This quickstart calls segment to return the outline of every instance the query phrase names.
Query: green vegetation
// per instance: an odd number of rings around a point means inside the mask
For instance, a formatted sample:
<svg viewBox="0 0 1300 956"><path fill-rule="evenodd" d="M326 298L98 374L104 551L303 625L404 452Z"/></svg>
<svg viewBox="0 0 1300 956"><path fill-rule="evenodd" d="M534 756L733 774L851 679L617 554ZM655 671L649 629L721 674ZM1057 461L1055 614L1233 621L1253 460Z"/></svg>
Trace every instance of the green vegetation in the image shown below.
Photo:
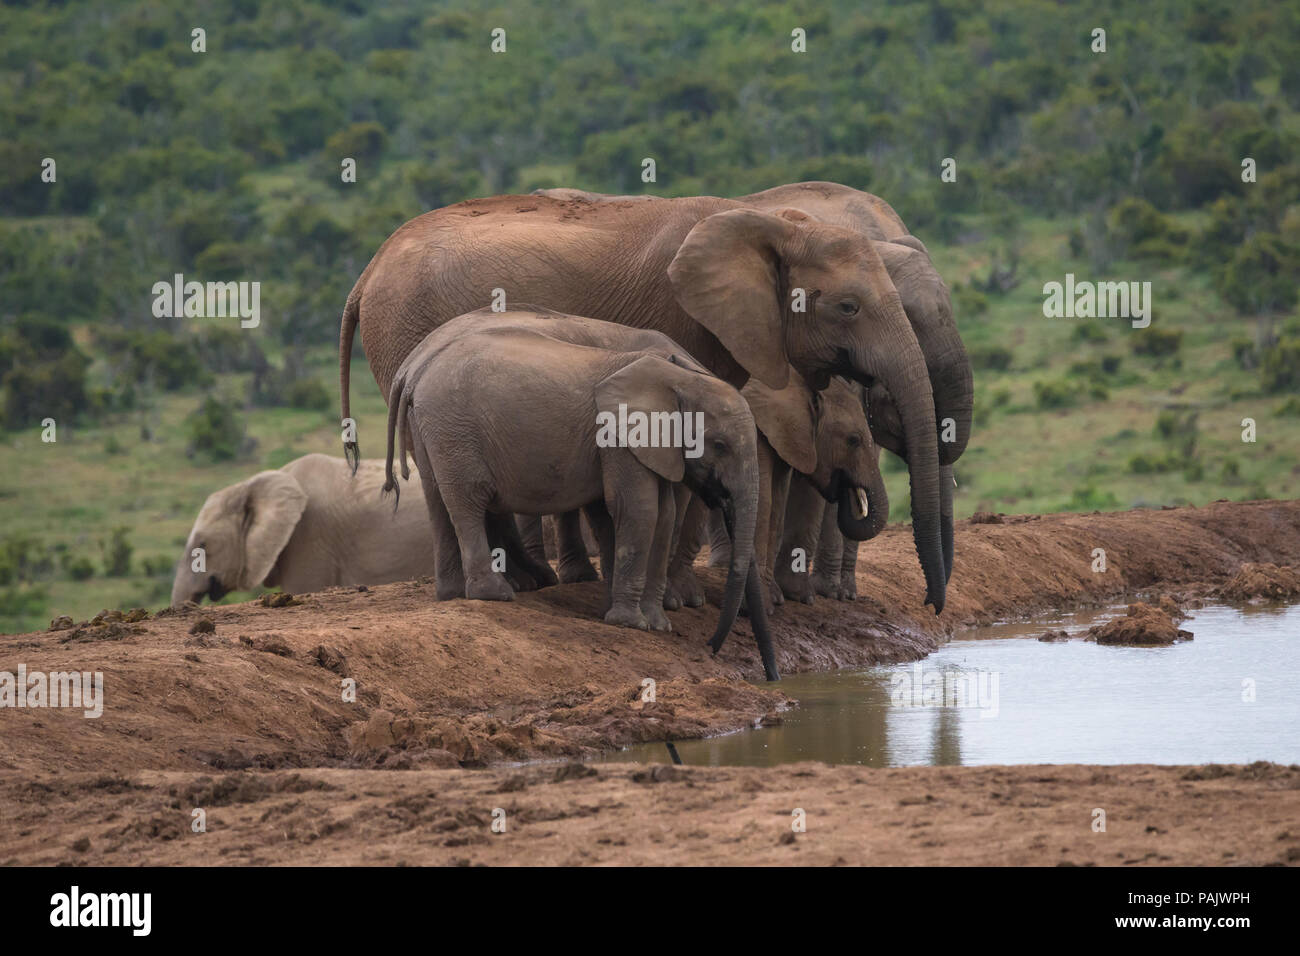
<svg viewBox="0 0 1300 956"><path fill-rule="evenodd" d="M191 51L194 15L183 6L147 0L106 5L74 2L3 6L0 37L0 419L8 452L0 488L0 630L43 626L55 612L87 616L105 606L165 603L171 571L197 509L212 490L310 451L339 452L335 394L338 316L354 279L390 232L418 212L473 196L562 185L614 192L735 195L807 178L836 180L884 196L933 252L976 369L976 431L958 468L958 512L1114 508L1298 493L1295 450L1300 444L1300 160L1300 7L1261 0L1113 0L1081 20L1073 7L1028 0L902 0L885 4L629 4L576 0L560 18L544 5L505 0L485 15L437 2L215 0L202 8L207 52ZM1139 330L1122 318L1045 319L1042 286L1069 273L1086 280L1151 282L1152 326ZM152 287L180 272L189 280L261 282L261 325L243 330L235 318L155 318ZM385 406L357 354L352 393L364 452L378 455ZM907 518L906 473L887 465L895 518ZM490 52L490 30L507 29L507 53ZM793 28L807 30L808 54L790 52ZM1092 27L1107 27L1107 52L1091 51ZM656 159L657 182L641 182L643 158ZM57 422L57 442L41 441L44 418ZM340 180L343 159L356 160L356 182ZM946 157L956 159L956 182L939 179ZM57 180L41 181L44 158L57 161ZM1241 441L1245 418L1255 421L1256 442Z"/></svg>

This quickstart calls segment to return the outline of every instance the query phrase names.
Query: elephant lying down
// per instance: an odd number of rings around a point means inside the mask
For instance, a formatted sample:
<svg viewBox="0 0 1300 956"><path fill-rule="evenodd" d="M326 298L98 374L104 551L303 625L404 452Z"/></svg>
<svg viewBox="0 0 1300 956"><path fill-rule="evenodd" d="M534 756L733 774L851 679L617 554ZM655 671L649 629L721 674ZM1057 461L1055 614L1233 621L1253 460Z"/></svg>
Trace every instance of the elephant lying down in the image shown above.
<svg viewBox="0 0 1300 956"><path fill-rule="evenodd" d="M401 505L397 512L382 499L383 461L363 460L355 477L346 461L321 454L308 454L276 470L268 470L210 495L197 516L177 567L171 598L173 604L209 597L216 601L229 592L276 585L297 594L339 585L373 585L434 575L435 564L426 512L417 501Z"/></svg>
<svg viewBox="0 0 1300 956"><path fill-rule="evenodd" d="M713 644L719 646L737 617L743 591L758 605L759 581L753 556L758 490L755 425L740 392L708 373L665 335L522 306L506 314L482 310L453 319L429 334L398 367L389 396L387 490L396 488L392 470L395 438L400 437L404 472L408 437L437 540L439 598L512 600L513 591L494 561L487 528L514 529L512 514L541 515L584 510L597 533L603 567L609 568L605 621L622 626L671 630L662 603L681 484L722 513L733 535L733 556ZM765 616L759 613L752 620L768 679L778 679ZM629 348L629 335L652 341L650 349Z"/></svg>

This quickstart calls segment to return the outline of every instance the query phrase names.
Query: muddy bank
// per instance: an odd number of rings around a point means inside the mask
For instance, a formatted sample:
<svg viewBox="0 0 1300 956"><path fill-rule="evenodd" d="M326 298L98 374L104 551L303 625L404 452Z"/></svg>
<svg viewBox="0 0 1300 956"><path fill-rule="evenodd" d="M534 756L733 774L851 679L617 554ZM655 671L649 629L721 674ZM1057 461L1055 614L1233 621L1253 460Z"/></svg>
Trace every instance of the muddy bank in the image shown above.
<svg viewBox="0 0 1300 956"><path fill-rule="evenodd" d="M8 825L0 830L0 864L410 865L555 864L973 865L1286 865L1300 861L1300 769L1267 764L1192 768L1147 766L1101 767L1073 766L867 769L802 763L772 769L646 767L606 764L405 772L321 770L206 775L178 773L0 775L0 796ZM204 809L206 832L193 832L194 809ZM793 832L794 810L803 810L806 832ZM504 821L504 833L492 832L493 819ZM1093 828L1104 810L1104 833Z"/></svg>
<svg viewBox="0 0 1300 956"><path fill-rule="evenodd" d="M278 606L252 603L86 626L0 637L0 671L101 671L105 682L103 716L89 720L62 710L0 709L0 771L228 770L304 767L400 768L479 767L522 760L591 757L603 750L643 741L707 736L777 719L789 702L779 689L746 684L762 675L745 621L715 660L704 647L716 617L715 607L675 612L673 634L642 633L606 626L595 618L601 584L576 585L521 595L515 603L434 602L431 582L412 582L359 590L333 589ZM917 659L956 628L1051 607L1111 600L1144 588L1205 591L1223 583L1247 561L1300 565L1300 502L1257 502L1160 511L1002 518L996 523L961 522L948 608L940 619L920 605L923 587L907 526L893 527L861 550L857 602L786 603L773 619L780 663L786 673ZM721 571L701 568L711 602L721 595ZM1096 548L1106 550L1106 571L1092 571ZM646 680L654 681L655 701L642 700ZM347 681L355 681L356 700L344 699Z"/></svg>

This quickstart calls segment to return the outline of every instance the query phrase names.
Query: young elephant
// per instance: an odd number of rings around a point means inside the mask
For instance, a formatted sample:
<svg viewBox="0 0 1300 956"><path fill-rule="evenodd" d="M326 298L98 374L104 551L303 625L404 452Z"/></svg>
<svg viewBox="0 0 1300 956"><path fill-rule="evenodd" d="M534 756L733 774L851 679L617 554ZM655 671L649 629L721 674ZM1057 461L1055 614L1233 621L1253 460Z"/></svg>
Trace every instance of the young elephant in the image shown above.
<svg viewBox="0 0 1300 956"><path fill-rule="evenodd" d="M814 392L794 374L786 389L774 390L752 380L743 389L760 433L760 463L769 469L771 493L767 529L760 526L756 551L760 555L771 603L781 604L786 594L802 597L802 580L807 578L806 570L812 551L801 519L786 533L787 500L814 499L801 507L814 511L819 525L826 502L837 505L824 511L837 528L837 540L865 541L877 535L888 520L888 498L878 466L878 451L873 441L857 388L837 377L821 392ZM725 554L726 541L714 538L712 550ZM806 548L801 559L791 555L793 547Z"/></svg>
<svg viewBox="0 0 1300 956"><path fill-rule="evenodd" d="M423 509L414 501L396 513L382 501L383 462L365 459L354 478L346 461L321 454L309 454L278 469L266 471L210 495L196 518L177 568L172 591L172 605L207 596L216 601L230 591L277 585L298 594L338 585L380 584L434 574L434 563L424 548L430 530ZM202 562L194 551L202 548Z"/></svg>
<svg viewBox="0 0 1300 956"><path fill-rule="evenodd" d="M484 522L490 516L559 514L583 508L598 532L603 565L614 569L608 583L607 623L642 628L671 629L661 606L676 508L675 483L682 482L711 507L721 508L736 540L715 640L719 644L734 622L744 590L758 594L758 575L752 563L758 489L754 423L748 407L735 389L701 370L661 335L657 350L610 349L560 340L557 330L584 324L591 343L615 328L604 322L521 310L492 316L474 312L450 321L429 334L398 368L389 397L387 489L395 487L392 465L395 435L403 438L403 464L408 433L437 540L438 596L510 601L514 593L494 567ZM753 620L769 680L777 675L765 619Z"/></svg>

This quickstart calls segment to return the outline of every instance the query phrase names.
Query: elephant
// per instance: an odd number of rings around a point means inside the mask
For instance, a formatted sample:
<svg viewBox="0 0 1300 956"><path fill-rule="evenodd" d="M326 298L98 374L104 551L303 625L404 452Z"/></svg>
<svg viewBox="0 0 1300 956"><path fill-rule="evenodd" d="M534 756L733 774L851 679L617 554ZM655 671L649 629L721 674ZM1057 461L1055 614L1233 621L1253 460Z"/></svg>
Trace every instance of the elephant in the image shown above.
<svg viewBox="0 0 1300 956"><path fill-rule="evenodd" d="M860 397L861 388L836 377L823 392L813 392L792 377L792 385L777 392L751 380L742 392L748 401L760 433L773 453L773 486L783 490L772 494L768 532L759 543L772 603L781 603L792 578L806 582L812 549L806 541L803 561L792 558L789 545L783 547L789 489L808 489L819 523L823 512L841 540L864 541L875 537L888 522L889 500L879 465L879 450L874 443ZM710 563L727 551L727 542L715 534L711 543Z"/></svg>
<svg viewBox="0 0 1300 956"><path fill-rule="evenodd" d="M387 397L399 365L434 327L487 303L534 300L560 311L663 332L723 381L739 389L752 376L772 388L784 388L791 366L818 390L836 374L884 389L894 400L910 472L914 543L926 583L925 601L939 614L944 606L946 582L940 524L939 453L931 383L926 359L876 245L862 234L796 212L791 218L715 197L595 202L532 196L500 196L466 201L421 215L398 228L375 254L348 296L340 326L340 382L343 419L348 419L352 341L358 326L374 378ZM350 459L360 453L353 440L344 445Z"/></svg>
<svg viewBox="0 0 1300 956"><path fill-rule="evenodd" d="M423 511L418 505L404 506L397 514L380 499L384 473L382 460L363 460L355 476L348 462L322 454L308 454L276 470L266 470L208 496L190 532L174 578L171 600L173 605L189 600L200 602L205 595L215 601L232 591L277 585L292 593L304 593L338 585L373 585L434 575L435 565L425 546L430 529ZM195 549L203 549L201 565Z"/></svg>
<svg viewBox="0 0 1300 956"><path fill-rule="evenodd" d="M953 465L968 444L973 415L973 376L971 364L953 319L951 298L922 241L911 235L894 209L881 198L833 182L803 182L776 187L737 198L738 202L774 213L796 208L815 219L865 235L872 240L900 297L926 361L931 383L937 425L940 469L940 518L945 583L951 576L954 557L953 508ZM902 422L895 400L882 381L872 387L869 404L872 430L876 443L905 459L909 456ZM615 197L573 189L543 189L534 194L595 202Z"/></svg>
<svg viewBox="0 0 1300 956"><path fill-rule="evenodd" d="M838 184L825 182L804 182L780 186L738 198L740 202L765 210L797 208L817 220L856 232L873 239L899 296L927 362L937 423L940 472L940 520L946 582L951 577L954 555L953 493L955 488L953 465L968 445L973 415L973 369L954 320L950 292L938 273L923 242L911 234L891 206L879 197ZM868 402L873 435L877 444L907 460L910 454L903 417L897 403L880 381L871 386Z"/></svg>
<svg viewBox="0 0 1300 956"><path fill-rule="evenodd" d="M758 492L755 426L747 405L736 389L705 371L666 336L531 308L498 313L486 309L461 316L432 331L400 365L390 387L385 491L397 489L393 472L394 440L400 436L403 470L408 446L416 462L436 540L438 598L511 600L514 592L494 570L484 522L489 515L526 515L561 514L583 508L596 531L608 577L606 623L671 631L662 602L680 483L723 514L734 537L733 553L713 645L717 650L734 622L744 593L758 595L759 579L752 557ZM604 348L563 340L563 329L584 323L591 342L633 334L658 339L654 349ZM766 619L751 615L767 678L778 679Z"/></svg>

